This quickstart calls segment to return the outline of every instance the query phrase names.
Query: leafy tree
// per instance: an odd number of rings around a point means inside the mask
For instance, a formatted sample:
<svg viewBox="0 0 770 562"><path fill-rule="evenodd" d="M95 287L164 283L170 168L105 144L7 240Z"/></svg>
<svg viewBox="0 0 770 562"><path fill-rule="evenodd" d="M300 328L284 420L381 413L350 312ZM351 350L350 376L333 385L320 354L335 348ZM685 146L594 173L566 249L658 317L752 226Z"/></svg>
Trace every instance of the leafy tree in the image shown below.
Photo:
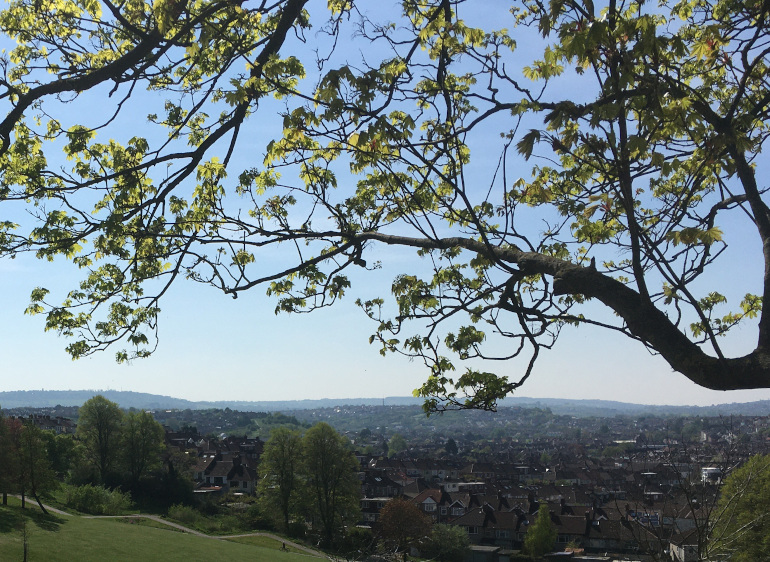
<svg viewBox="0 0 770 562"><path fill-rule="evenodd" d="M765 558L770 547L770 455L754 455L743 466L735 470L725 479L716 508L711 515L713 526L709 548L709 559L728 559L738 562L758 560Z"/></svg>
<svg viewBox="0 0 770 562"><path fill-rule="evenodd" d="M304 0L235 3L223 0L108 4L72 0L41 11L33 0L12 0L0 16L0 28L16 46L9 54L0 98L9 102L0 127L0 199L29 202L32 224L0 223L0 252L34 251L43 259L63 255L87 272L81 284L56 305L42 286L33 291L28 312L46 314L46 327L73 338L68 350L76 358L125 340L119 360L145 356L154 349L160 298L179 277L208 284L234 297L260 284L278 299L276 311L310 310L331 305L350 289L349 269L378 267L367 260L381 244L409 248L426 258L393 281L394 307L378 295L358 303L375 322L372 343L425 361L431 375L419 390L428 407L495 407L496 400L519 387L531 375L540 352L552 347L564 327L587 324L624 334L662 356L673 368L704 388L723 389L770 387L770 319L761 306L770 291L770 216L762 183L770 106L767 36L770 14L760 0L684 0L651 5L642 0L543 2L524 0L511 12L486 10L487 29L462 19L468 4L448 0L404 1L399 14L361 15L351 0L329 0L326 13ZM710 275L725 263L729 239L744 261L764 264L736 298L724 286L736 281ZM251 135L240 134L254 123L267 126L278 107L282 130L266 145L263 159L235 168L241 154L252 154ZM731 358L719 338L749 319L756 319L756 348ZM500 376L465 360L520 358L516 377ZM151 111L146 129L125 128L121 115ZM285 253L269 272L261 252L295 247L294 261ZM301 44L311 24L317 29L312 50ZM64 111L65 100L90 111ZM54 154L61 149L70 163L63 168ZM513 339L512 345L487 344L497 337ZM525 174L522 157L536 162ZM403 336L411 320L418 333Z"/></svg>
<svg viewBox="0 0 770 562"><path fill-rule="evenodd" d="M3 468L0 472L0 490L2 490L2 501L3 505L7 505L7 496L9 492L15 491L19 466L19 457L18 452L19 438L19 434L21 430L21 423L16 419L5 418L0 412L0 464Z"/></svg>
<svg viewBox="0 0 770 562"><path fill-rule="evenodd" d="M125 415L120 435L121 443L120 451L123 465L128 472L132 485L136 486L145 475L161 466L162 460L161 456L165 449L165 432L161 424L156 421L151 414L145 411L131 412Z"/></svg>
<svg viewBox="0 0 770 562"><path fill-rule="evenodd" d="M41 435L44 442L50 464L59 479L65 479L75 463L78 456L75 440L71 434L57 434L51 431L43 431Z"/></svg>
<svg viewBox="0 0 770 562"><path fill-rule="evenodd" d="M404 551L411 547L415 547L430 535L432 524L431 519L421 511L417 505L407 499L395 498L388 501L381 510L377 523L378 534L386 544L395 548L396 552Z"/></svg>
<svg viewBox="0 0 770 562"><path fill-rule="evenodd" d="M7 493L12 492L20 494L23 508L26 504L26 498L28 494L35 499L43 512L48 513L40 500L41 496L55 489L58 485L46 448L46 442L43 436L44 432L32 423L24 423L20 420L7 418L0 416L0 465L2 469L0 476L0 489L3 495L3 505L7 505Z"/></svg>
<svg viewBox="0 0 770 562"><path fill-rule="evenodd" d="M458 447L455 440L454 439L450 437L447 441L445 446L445 450L447 454L452 455L457 455L458 453Z"/></svg>
<svg viewBox="0 0 770 562"><path fill-rule="evenodd" d="M391 438L388 443L388 451L390 455L395 455L399 453L407 450L408 444L405 438L399 433L395 433Z"/></svg>
<svg viewBox="0 0 770 562"><path fill-rule="evenodd" d="M174 504L190 504L194 502L192 471L194 464L194 458L173 447L166 459L165 468L158 483L158 497L162 499L166 505L170 506Z"/></svg>
<svg viewBox="0 0 770 562"><path fill-rule="evenodd" d="M370 439L372 435L372 431L368 428L363 428L359 433L359 438L361 441L365 441Z"/></svg>
<svg viewBox="0 0 770 562"><path fill-rule="evenodd" d="M59 484L56 478L56 474L52 467L46 448L46 442L43 436L43 431L30 421L22 426L17 449L18 458L17 488L23 496L26 492L34 498L43 513L48 513L41 501L41 496L55 490Z"/></svg>
<svg viewBox="0 0 770 562"><path fill-rule="evenodd" d="M704 427L702 422L699 418L686 423L682 430L682 439L687 442L698 441L700 440L700 434Z"/></svg>
<svg viewBox="0 0 770 562"><path fill-rule="evenodd" d="M121 425L123 418L123 413L117 404L99 395L88 400L79 408L76 434L85 446L87 461L95 472L98 479L103 482L109 477L118 464L121 439Z"/></svg>
<svg viewBox="0 0 770 562"><path fill-rule="evenodd" d="M302 454L302 439L300 433L286 428L279 427L271 431L270 439L265 443L264 450L260 458L259 471L260 479L258 487L261 508L269 513L277 508L285 531L289 528L289 521L298 501L297 497L301 492L301 482L299 474Z"/></svg>
<svg viewBox="0 0 770 562"><path fill-rule="evenodd" d="M304 436L302 441L303 451L303 476L306 483L310 511L318 522L324 543L333 545L335 535L345 521L354 520L358 514L358 500L360 492L360 483L357 477L358 463L343 438L328 424L321 422L311 427Z"/></svg>
<svg viewBox="0 0 770 562"><path fill-rule="evenodd" d="M442 524L437 524L433 526L430 536L420 549L420 552L423 557L440 562L463 562L469 550L470 544L469 538L467 532L462 528L457 526Z"/></svg>
<svg viewBox="0 0 770 562"><path fill-rule="evenodd" d="M534 559L539 559L546 553L551 551L556 543L557 535L557 531L555 525L551 522L550 513L547 504L542 504L539 509L535 522L528 529L524 541L524 551Z"/></svg>

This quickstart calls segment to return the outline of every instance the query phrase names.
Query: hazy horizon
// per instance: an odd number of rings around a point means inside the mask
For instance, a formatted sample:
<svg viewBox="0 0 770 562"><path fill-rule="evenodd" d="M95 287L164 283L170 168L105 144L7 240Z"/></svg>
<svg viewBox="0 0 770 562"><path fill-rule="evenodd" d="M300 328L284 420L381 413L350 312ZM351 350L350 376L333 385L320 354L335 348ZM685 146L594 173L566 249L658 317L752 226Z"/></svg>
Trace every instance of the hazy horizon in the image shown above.
<svg viewBox="0 0 770 562"><path fill-rule="evenodd" d="M114 392L131 392L139 394L145 394L196 403L221 402L292 402L315 401L340 401L351 400L374 401L393 399L401 400L406 399L420 401L420 399L409 395L390 394L382 396L329 396L310 398L296 398L274 399L269 398L249 399L241 397L219 398L215 399L207 398L200 399L190 398L182 395L166 394L161 394L151 391L132 390L113 388L47 389L43 388L25 389L3 389L0 394L7 392L92 392L96 394ZM589 397L589 398L545 396L511 395L507 399L514 399L519 398L527 400L557 400L611 402L644 406L677 406L704 407L735 404L744 404L766 400L768 398L762 398L743 400L731 400L706 404L660 403L653 403Z"/></svg>

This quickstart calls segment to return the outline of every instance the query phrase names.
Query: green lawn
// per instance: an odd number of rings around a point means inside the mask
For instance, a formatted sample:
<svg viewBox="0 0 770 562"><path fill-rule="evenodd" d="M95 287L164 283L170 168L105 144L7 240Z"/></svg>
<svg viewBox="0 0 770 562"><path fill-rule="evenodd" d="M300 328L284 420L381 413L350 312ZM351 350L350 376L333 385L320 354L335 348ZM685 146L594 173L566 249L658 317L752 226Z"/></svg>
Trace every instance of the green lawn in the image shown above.
<svg viewBox="0 0 770 562"><path fill-rule="evenodd" d="M240 537L229 539L225 539L230 542L234 542L244 544L276 550L281 550L284 543L281 541L277 541L271 537L261 536L250 536L246 537ZM302 553L304 552L287 545L286 550L293 553Z"/></svg>
<svg viewBox="0 0 770 562"><path fill-rule="evenodd" d="M279 551L280 542L260 540L257 545L198 537L184 533L138 524L130 524L118 519L88 519L75 516L43 515L36 506L22 511L16 501L8 506L0 506L0 560L7 562L23 560L22 524L26 520L30 562L112 561L183 561L238 560L288 562L307 561L309 556Z"/></svg>

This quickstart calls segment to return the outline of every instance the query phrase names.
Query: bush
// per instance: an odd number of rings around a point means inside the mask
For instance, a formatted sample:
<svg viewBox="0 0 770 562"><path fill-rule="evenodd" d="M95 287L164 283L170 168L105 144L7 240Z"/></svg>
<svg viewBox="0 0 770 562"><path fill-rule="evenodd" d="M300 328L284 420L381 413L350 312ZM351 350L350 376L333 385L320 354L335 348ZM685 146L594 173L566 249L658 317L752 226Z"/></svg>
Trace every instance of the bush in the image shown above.
<svg viewBox="0 0 770 562"><path fill-rule="evenodd" d="M250 528L271 531L277 530L273 519L269 514L265 514L262 509L258 504L252 504L248 509L246 513L246 520L251 527Z"/></svg>
<svg viewBox="0 0 770 562"><path fill-rule="evenodd" d="M375 552L376 543L371 529L355 527L346 528L345 534L339 539L338 552L352 556L357 560L361 556L371 555Z"/></svg>
<svg viewBox="0 0 770 562"><path fill-rule="evenodd" d="M202 515L194 508L180 504L176 504L169 507L167 515L169 518L189 526L196 525Z"/></svg>
<svg viewBox="0 0 770 562"><path fill-rule="evenodd" d="M250 523L248 519L241 514L237 515L233 514L222 514L210 516L205 514L200 511L200 507L192 507L179 504L169 507L167 514L168 518L172 519L184 525L210 535L217 535L233 533L250 530Z"/></svg>
<svg viewBox="0 0 770 562"><path fill-rule="evenodd" d="M218 515L222 510L218 504L210 498L205 498L204 500L197 503L196 506L197 510L202 514L207 516L211 516Z"/></svg>
<svg viewBox="0 0 770 562"><path fill-rule="evenodd" d="M130 493L124 493L118 490L110 490L101 486L96 486L88 484L80 486L67 486L65 490L65 504L69 507L81 512L97 515L118 515L130 509L132 504Z"/></svg>
<svg viewBox="0 0 770 562"><path fill-rule="evenodd" d="M290 522L287 531L288 536L297 539L304 539L307 534L307 527L304 523L300 522Z"/></svg>
<svg viewBox="0 0 770 562"><path fill-rule="evenodd" d="M420 548L420 552L422 556L444 562L462 562L465 558L469 550L469 540L467 532L460 527L443 524L437 524L433 526L431 534L427 541Z"/></svg>
<svg viewBox="0 0 770 562"><path fill-rule="evenodd" d="M210 532L218 534L226 534L248 530L247 523L240 517L233 515L221 515L214 518L214 520L216 527Z"/></svg>

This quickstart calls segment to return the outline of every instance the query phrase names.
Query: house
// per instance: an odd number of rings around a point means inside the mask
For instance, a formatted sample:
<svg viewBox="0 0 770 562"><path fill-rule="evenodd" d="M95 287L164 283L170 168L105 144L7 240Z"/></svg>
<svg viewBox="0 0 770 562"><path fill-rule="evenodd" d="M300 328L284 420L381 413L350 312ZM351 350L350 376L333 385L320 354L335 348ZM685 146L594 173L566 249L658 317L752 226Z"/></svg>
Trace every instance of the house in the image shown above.
<svg viewBox="0 0 770 562"><path fill-rule="evenodd" d="M464 528L468 534L471 543L477 545L496 546L506 548L520 547L529 524L529 517L521 508L513 511L496 512L491 505L486 504L480 507L473 508L460 517L454 520L451 524Z"/></svg>
<svg viewBox="0 0 770 562"><path fill-rule="evenodd" d="M362 522L365 526L372 526L378 521L380 512L387 502L393 498L390 497L365 497L360 500L360 506Z"/></svg>
<svg viewBox="0 0 770 562"><path fill-rule="evenodd" d="M674 562L695 562L700 560L699 554L698 533L694 530L672 536L669 542L669 549L671 557Z"/></svg>
<svg viewBox="0 0 770 562"><path fill-rule="evenodd" d="M258 478L256 462L248 457L243 457L239 454L224 453L220 451L215 454L202 456L194 468L194 479L197 483L196 491L200 493L207 493L222 494L230 492L251 495L255 495Z"/></svg>
<svg viewBox="0 0 770 562"><path fill-rule="evenodd" d="M411 500L425 513L432 518L434 522L439 523L449 522L463 515L470 506L472 502L471 495L463 493L450 493L442 489L431 488L423 491Z"/></svg>
<svg viewBox="0 0 770 562"><path fill-rule="evenodd" d="M51 431L58 434L74 434L76 429L76 425L72 420L58 416L52 417L50 415L36 414L30 414L28 418L18 417L19 421L31 423L40 429L46 431Z"/></svg>
<svg viewBox="0 0 770 562"><path fill-rule="evenodd" d="M403 486L386 475L374 473L366 470L362 483L363 492L365 497L395 497L402 496Z"/></svg>
<svg viewBox="0 0 770 562"><path fill-rule="evenodd" d="M467 480L494 482L496 475L496 471L494 466L490 463L483 462L481 463L472 463L464 467L460 472L460 476Z"/></svg>

